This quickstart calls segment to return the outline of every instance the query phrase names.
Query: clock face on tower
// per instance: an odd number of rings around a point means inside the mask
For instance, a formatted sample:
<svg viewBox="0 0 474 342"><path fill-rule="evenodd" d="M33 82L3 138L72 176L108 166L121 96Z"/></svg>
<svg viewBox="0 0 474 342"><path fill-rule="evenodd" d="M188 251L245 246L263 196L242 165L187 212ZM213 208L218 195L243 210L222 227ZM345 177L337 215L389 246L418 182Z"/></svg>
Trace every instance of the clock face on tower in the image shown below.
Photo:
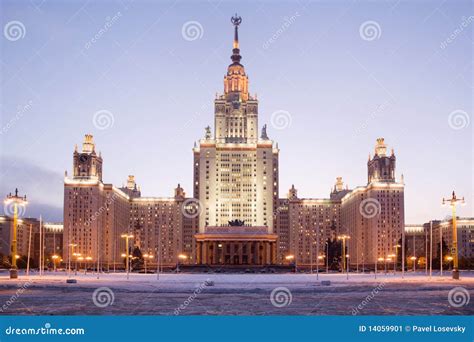
<svg viewBox="0 0 474 342"><path fill-rule="evenodd" d="M88 161L89 157L86 155L84 154L79 157L80 162L84 163Z"/></svg>

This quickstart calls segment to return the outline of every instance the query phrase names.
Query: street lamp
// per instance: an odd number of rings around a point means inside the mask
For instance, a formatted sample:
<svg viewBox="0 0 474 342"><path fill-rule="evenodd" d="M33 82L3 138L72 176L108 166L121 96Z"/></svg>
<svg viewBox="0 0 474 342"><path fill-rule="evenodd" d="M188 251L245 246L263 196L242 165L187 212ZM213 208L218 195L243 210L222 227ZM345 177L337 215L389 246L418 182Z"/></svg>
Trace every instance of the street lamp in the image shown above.
<svg viewBox="0 0 474 342"><path fill-rule="evenodd" d="M457 232L456 221L456 204L466 205L465 204L464 196L462 199L458 199L453 190L451 199L447 199L443 198L442 205L444 206L449 204L451 206L452 210L452 248L451 253L453 257L453 262L452 279L459 279L458 256Z"/></svg>
<svg viewBox="0 0 474 342"><path fill-rule="evenodd" d="M92 261L92 257L90 256L88 256L85 258L86 262L85 269L85 274L87 271L87 269L90 261Z"/></svg>
<svg viewBox="0 0 474 342"><path fill-rule="evenodd" d="M451 256L447 256L446 259L450 264L450 266L452 266L451 262L452 262L454 258Z"/></svg>
<svg viewBox="0 0 474 342"><path fill-rule="evenodd" d="M397 255L396 253L394 254L389 254L388 257L390 260L393 260L394 266L394 276L396 272L396 263L397 259Z"/></svg>
<svg viewBox="0 0 474 342"><path fill-rule="evenodd" d="M346 256L346 273L347 279L346 277L347 281L349 277L349 259L350 255L348 253Z"/></svg>
<svg viewBox="0 0 474 342"><path fill-rule="evenodd" d="M319 278L319 263L321 259L322 261L325 257L321 255L318 255L317 258L317 281Z"/></svg>
<svg viewBox="0 0 474 342"><path fill-rule="evenodd" d="M411 258L410 256L410 260L412 260L413 264L413 272L416 272L416 261L417 257L416 256L412 256Z"/></svg>
<svg viewBox="0 0 474 342"><path fill-rule="evenodd" d="M126 251L125 255L126 259L126 269L127 279L129 279L130 264L129 263L129 239L133 238L134 236L131 234L126 233L128 234L123 234L122 233L121 238L124 238L126 241Z"/></svg>
<svg viewBox="0 0 474 342"><path fill-rule="evenodd" d="M68 271L70 277L71 274L71 256L75 255L74 254L74 247L78 246L76 245L78 244L70 243L69 246L71 247L71 251L69 255L68 256Z"/></svg>
<svg viewBox="0 0 474 342"><path fill-rule="evenodd" d="M377 278L378 264L377 262L380 261L378 262L384 261L384 258L383 257L379 257L375 259L375 271L374 275L375 279Z"/></svg>
<svg viewBox="0 0 474 342"><path fill-rule="evenodd" d="M56 260L60 257L57 255L53 255L52 257L53 261L53 266L55 272L56 270Z"/></svg>
<svg viewBox="0 0 474 342"><path fill-rule="evenodd" d="M177 262L176 273L179 273L179 260L183 260L183 262L188 258L187 255L183 254L179 254L178 257Z"/></svg>
<svg viewBox="0 0 474 342"><path fill-rule="evenodd" d="M143 255L144 260L145 274L147 274L147 259L151 259L149 260L153 259L153 255L151 254L147 254L147 253Z"/></svg>
<svg viewBox="0 0 474 342"><path fill-rule="evenodd" d="M347 266L346 253L346 240L351 238L350 237L349 235L342 234L344 235L340 235L336 238L339 240L342 240L343 244L342 247L342 251L343 267L342 271L343 273L345 269L346 271Z"/></svg>
<svg viewBox="0 0 474 342"><path fill-rule="evenodd" d="M9 194L4 201L4 204L7 206L13 204L13 230L11 252L12 266L10 270L10 279L14 279L18 278L18 272L16 259L17 251L17 243L18 209L19 206L23 207L28 204L26 197L26 195L22 197L18 196L18 189L15 189L15 195Z"/></svg>
<svg viewBox="0 0 474 342"><path fill-rule="evenodd" d="M291 264L292 261L295 260L295 256L293 255L288 255L285 257L286 261L287 259L290 264ZM297 272L297 268L296 261L294 263L294 270L295 274Z"/></svg>
<svg viewBox="0 0 474 342"><path fill-rule="evenodd" d="M329 240L327 240L326 243L326 274L328 274L329 266Z"/></svg>
<svg viewBox="0 0 474 342"><path fill-rule="evenodd" d="M80 261L79 267L81 267L82 263L84 259L84 257L80 256L79 257L78 255L77 260Z"/></svg>
<svg viewBox="0 0 474 342"><path fill-rule="evenodd" d="M81 253L73 253L73 256L76 257L75 264L75 275L77 275L78 264L78 260L81 256Z"/></svg>

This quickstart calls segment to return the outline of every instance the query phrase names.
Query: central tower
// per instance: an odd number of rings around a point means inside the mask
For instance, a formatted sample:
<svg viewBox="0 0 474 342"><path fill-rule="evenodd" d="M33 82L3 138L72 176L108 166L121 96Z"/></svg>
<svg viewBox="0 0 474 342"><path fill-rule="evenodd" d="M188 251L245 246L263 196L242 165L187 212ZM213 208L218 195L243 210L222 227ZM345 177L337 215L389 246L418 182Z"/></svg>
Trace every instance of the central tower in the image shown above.
<svg viewBox="0 0 474 342"><path fill-rule="evenodd" d="M238 28L243 19L236 16L231 19L234 26L234 33L233 52L231 58L232 62L228 67L227 73L224 77L224 93L215 100L215 138L218 143L257 143L258 135L258 102L256 98L249 95L248 82L248 77L245 72L244 66L240 63L241 59L238 35Z"/></svg>
<svg viewBox="0 0 474 342"><path fill-rule="evenodd" d="M216 97L214 104L214 135L208 125L205 131L205 135L194 148L194 196L200 203L198 243L212 236L213 241L220 241L212 252L212 256L202 263L221 264L234 264L271 263L271 253L261 260L259 258L264 256L250 253L257 247L251 247L237 260L233 252L217 251L230 238L228 234L232 234L232 242L244 250L247 250L246 243L251 240L260 242L277 239L274 233L274 208L278 198L278 149L267 136L266 125L263 126L260 138L258 132L258 99L249 93L248 78L241 62L239 35L239 29L242 19L236 15L231 20L234 27L234 36L231 62L224 77L224 92ZM247 234L252 234L251 239Z"/></svg>

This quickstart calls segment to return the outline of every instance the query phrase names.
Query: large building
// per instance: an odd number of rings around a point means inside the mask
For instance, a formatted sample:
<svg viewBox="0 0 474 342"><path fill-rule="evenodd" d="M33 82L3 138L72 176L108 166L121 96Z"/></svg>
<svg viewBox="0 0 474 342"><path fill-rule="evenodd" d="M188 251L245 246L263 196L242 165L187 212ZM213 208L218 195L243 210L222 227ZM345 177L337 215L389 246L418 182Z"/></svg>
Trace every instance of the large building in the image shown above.
<svg viewBox="0 0 474 342"><path fill-rule="evenodd" d="M319 261L328 240L333 240L342 234L349 235L348 251L351 264L374 264L377 258L386 256L394 252L404 226L404 183L395 178L395 154L387 155L384 139L377 139L374 158L369 157L367 185L351 190L343 185L341 176L336 178L336 183L328 198L299 198L294 185L284 199L279 197L279 148L268 136L266 125L258 126L259 103L255 95L250 94L248 77L241 60L238 32L241 18L233 16L234 34L231 62L224 77L224 91L214 99L214 130L206 126L204 137L195 144L193 150L193 198L187 197L179 184L173 196L166 198L144 197L133 176L129 176L128 183L119 189L102 181L103 158L96 150L92 135L86 135L81 150L74 150L72 175L65 178L64 216L64 249L67 259L78 255L90 257L105 268L124 266L125 240L120 237L125 233L133 236L131 247L155 258L149 262L175 265L180 258L191 264L206 265L253 265L257 266L283 264L291 261L303 266Z"/></svg>
<svg viewBox="0 0 474 342"><path fill-rule="evenodd" d="M274 205L278 199L278 149L268 137L265 125L260 136L258 126L258 99L249 92L248 79L241 61L238 36L238 27L241 21L240 17L233 17L234 30L234 38L231 62L224 78L224 91L222 95L218 95L214 102L215 114L213 135L208 126L205 136L194 149L194 196L200 203L199 233L195 236L198 246L197 262L207 264L269 264L276 260L276 246L277 236L274 232Z"/></svg>

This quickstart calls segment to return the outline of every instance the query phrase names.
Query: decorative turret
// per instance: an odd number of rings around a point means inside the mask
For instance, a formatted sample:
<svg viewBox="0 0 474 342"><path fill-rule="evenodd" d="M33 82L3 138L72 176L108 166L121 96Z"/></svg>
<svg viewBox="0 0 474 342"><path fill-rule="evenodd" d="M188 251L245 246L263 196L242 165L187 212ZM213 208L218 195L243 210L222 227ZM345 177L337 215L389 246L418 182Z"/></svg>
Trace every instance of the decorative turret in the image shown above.
<svg viewBox="0 0 474 342"><path fill-rule="evenodd" d="M368 183L377 182L395 182L395 175L396 159L395 154L393 148L389 158L386 153L387 147L384 141L384 138L378 138L376 143L375 150L375 155L371 160L369 154L368 169Z"/></svg>
<svg viewBox="0 0 474 342"><path fill-rule="evenodd" d="M95 149L95 144L93 140L93 136L90 134L86 134L84 140L82 147L82 151L78 153L77 144L75 148L73 155L73 178L90 179L97 179L102 182L102 157L96 154Z"/></svg>
<svg viewBox="0 0 474 342"><path fill-rule="evenodd" d="M180 200L184 200L186 196L186 195L183 188L181 187L179 183L175 189L175 196L174 194L175 199Z"/></svg>
<svg viewBox="0 0 474 342"><path fill-rule="evenodd" d="M346 195L350 191L346 184L346 188L344 188L344 185L343 178L339 176L340 177L336 177L336 182L330 194L330 199L333 200L339 200Z"/></svg>
<svg viewBox="0 0 474 342"><path fill-rule="evenodd" d="M296 200L298 199L297 190L294 186L294 184L292 184L292 186L289 191L288 194L288 199L291 200Z"/></svg>
<svg viewBox="0 0 474 342"><path fill-rule="evenodd" d="M121 188L120 189L132 198L136 198L141 196L141 194L140 187L136 185L135 176L133 175L129 175L127 179L127 184Z"/></svg>
<svg viewBox="0 0 474 342"><path fill-rule="evenodd" d="M267 134L267 126L265 123L262 128L261 137L262 140L269 140L269 138Z"/></svg>

